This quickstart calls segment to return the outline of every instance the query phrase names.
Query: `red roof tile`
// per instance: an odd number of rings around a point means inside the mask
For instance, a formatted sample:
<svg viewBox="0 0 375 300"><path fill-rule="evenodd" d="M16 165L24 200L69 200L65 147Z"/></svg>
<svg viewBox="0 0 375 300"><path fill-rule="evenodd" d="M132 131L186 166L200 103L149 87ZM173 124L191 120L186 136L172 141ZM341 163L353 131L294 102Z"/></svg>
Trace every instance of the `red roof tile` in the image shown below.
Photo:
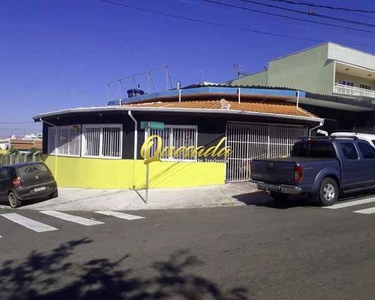
<svg viewBox="0 0 375 300"><path fill-rule="evenodd" d="M293 116L310 117L315 118L316 116L312 114L301 108L297 108L295 104L282 101L278 101L244 102L239 103L236 101L227 101L223 103L229 104L229 110L233 110L253 112L272 114L293 115ZM205 100L203 101L193 101L171 102L153 102L133 104L127 104L122 106L127 107L138 107L161 108L175 108L198 109L203 109L207 110L214 109L221 109L225 110L228 108L222 108L223 106L220 100Z"/></svg>
<svg viewBox="0 0 375 300"><path fill-rule="evenodd" d="M25 150L23 151L29 150L34 147L40 150L42 149L42 141L38 140L35 141L31 140L11 140L11 148L17 149L20 150Z"/></svg>

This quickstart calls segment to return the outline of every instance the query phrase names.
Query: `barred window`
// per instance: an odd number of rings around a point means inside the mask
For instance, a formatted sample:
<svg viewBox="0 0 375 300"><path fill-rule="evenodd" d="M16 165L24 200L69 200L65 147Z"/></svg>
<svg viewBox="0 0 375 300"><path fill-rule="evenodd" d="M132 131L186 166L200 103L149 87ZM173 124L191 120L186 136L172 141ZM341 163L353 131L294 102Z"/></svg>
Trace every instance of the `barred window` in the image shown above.
<svg viewBox="0 0 375 300"><path fill-rule="evenodd" d="M98 124L96 125L83 125L82 144L82 156L87 157L98 157L117 158L121 158L122 154L122 125L116 124Z"/></svg>
<svg viewBox="0 0 375 300"><path fill-rule="evenodd" d="M49 127L48 130L48 153L56 154L56 149L58 155L76 156L80 156L80 136L81 130L79 125L73 125L69 126Z"/></svg>
<svg viewBox="0 0 375 300"><path fill-rule="evenodd" d="M160 136L163 144L162 148L168 147L169 150L173 148L175 150L181 147L197 147L197 135L198 133L197 126L189 125L165 125L164 130L160 130L150 129L148 134L147 132L145 136L146 138L150 135L156 135ZM192 157L184 152L178 152L177 156L171 155L171 151L164 151L161 155L160 159L164 161L197 161L197 156ZM151 157L153 156L158 146L156 142L151 150Z"/></svg>
<svg viewBox="0 0 375 300"><path fill-rule="evenodd" d="M56 127L49 127L48 130L48 147L47 152L51 154L51 153L55 154L56 146Z"/></svg>

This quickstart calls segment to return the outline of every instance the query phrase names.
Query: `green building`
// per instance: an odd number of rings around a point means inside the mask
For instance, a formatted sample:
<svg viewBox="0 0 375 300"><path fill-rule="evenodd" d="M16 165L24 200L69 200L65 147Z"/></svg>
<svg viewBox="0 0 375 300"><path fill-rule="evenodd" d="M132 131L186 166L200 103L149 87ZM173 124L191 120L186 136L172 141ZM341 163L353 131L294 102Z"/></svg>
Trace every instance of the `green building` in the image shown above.
<svg viewBox="0 0 375 300"><path fill-rule="evenodd" d="M322 95L321 101L316 100L302 99L301 106L320 117L325 118L328 125L330 120L335 123L333 129L354 129L362 128L367 130L374 131L373 113L375 109L375 56L371 54L358 50L328 42L303 50L271 60L268 64L267 70L232 80L225 84L236 86L259 86L292 88L298 90ZM361 122L357 123L359 118Z"/></svg>
<svg viewBox="0 0 375 300"><path fill-rule="evenodd" d="M319 93L327 95L348 95L352 97L366 97L373 98L375 104L375 56L358 50L331 43L327 43L271 60L268 64L268 70L257 73L228 82L233 85L258 85L286 87L293 88L315 93Z"/></svg>

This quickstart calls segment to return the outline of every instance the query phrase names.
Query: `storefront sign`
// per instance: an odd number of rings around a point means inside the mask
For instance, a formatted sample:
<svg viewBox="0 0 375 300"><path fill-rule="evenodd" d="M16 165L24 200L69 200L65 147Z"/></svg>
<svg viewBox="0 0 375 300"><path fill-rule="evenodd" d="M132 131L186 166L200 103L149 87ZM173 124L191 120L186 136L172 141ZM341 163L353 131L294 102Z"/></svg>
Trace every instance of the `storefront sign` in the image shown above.
<svg viewBox="0 0 375 300"><path fill-rule="evenodd" d="M171 147L163 147L163 141L161 137L157 135L152 135L146 139L141 148L141 155L144 159L144 163L147 164L157 161L161 161L161 157L169 157L177 159L182 157L186 159L205 158L209 157L216 158L228 158L231 152L231 147L226 147L219 148L225 144L226 137L222 138L217 145L207 148L204 146L197 146L199 147L191 146L188 147L184 146L177 148L173 146Z"/></svg>
<svg viewBox="0 0 375 300"><path fill-rule="evenodd" d="M164 122L147 121L142 121L141 124L141 129L149 129L160 130L164 130Z"/></svg>

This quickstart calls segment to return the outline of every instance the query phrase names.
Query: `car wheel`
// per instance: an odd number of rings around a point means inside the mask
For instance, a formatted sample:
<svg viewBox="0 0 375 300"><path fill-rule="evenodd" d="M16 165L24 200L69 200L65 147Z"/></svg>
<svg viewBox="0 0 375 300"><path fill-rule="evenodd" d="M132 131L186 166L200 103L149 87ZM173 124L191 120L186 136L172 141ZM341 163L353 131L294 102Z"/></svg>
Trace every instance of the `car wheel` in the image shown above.
<svg viewBox="0 0 375 300"><path fill-rule="evenodd" d="M49 199L57 198L58 196L58 191L57 189L54 193L50 194Z"/></svg>
<svg viewBox="0 0 375 300"><path fill-rule="evenodd" d="M8 195L8 200L11 207L12 208L16 208L21 206L21 202L13 192L10 192Z"/></svg>
<svg viewBox="0 0 375 300"><path fill-rule="evenodd" d="M327 177L322 182L320 186L319 192L319 196L320 204L324 206L330 206L336 203L339 193L338 186L335 180L331 178Z"/></svg>
<svg viewBox="0 0 375 300"><path fill-rule="evenodd" d="M283 201L287 200L289 196L288 194L284 194L276 192L272 192L271 190L270 194L273 199L277 201Z"/></svg>

